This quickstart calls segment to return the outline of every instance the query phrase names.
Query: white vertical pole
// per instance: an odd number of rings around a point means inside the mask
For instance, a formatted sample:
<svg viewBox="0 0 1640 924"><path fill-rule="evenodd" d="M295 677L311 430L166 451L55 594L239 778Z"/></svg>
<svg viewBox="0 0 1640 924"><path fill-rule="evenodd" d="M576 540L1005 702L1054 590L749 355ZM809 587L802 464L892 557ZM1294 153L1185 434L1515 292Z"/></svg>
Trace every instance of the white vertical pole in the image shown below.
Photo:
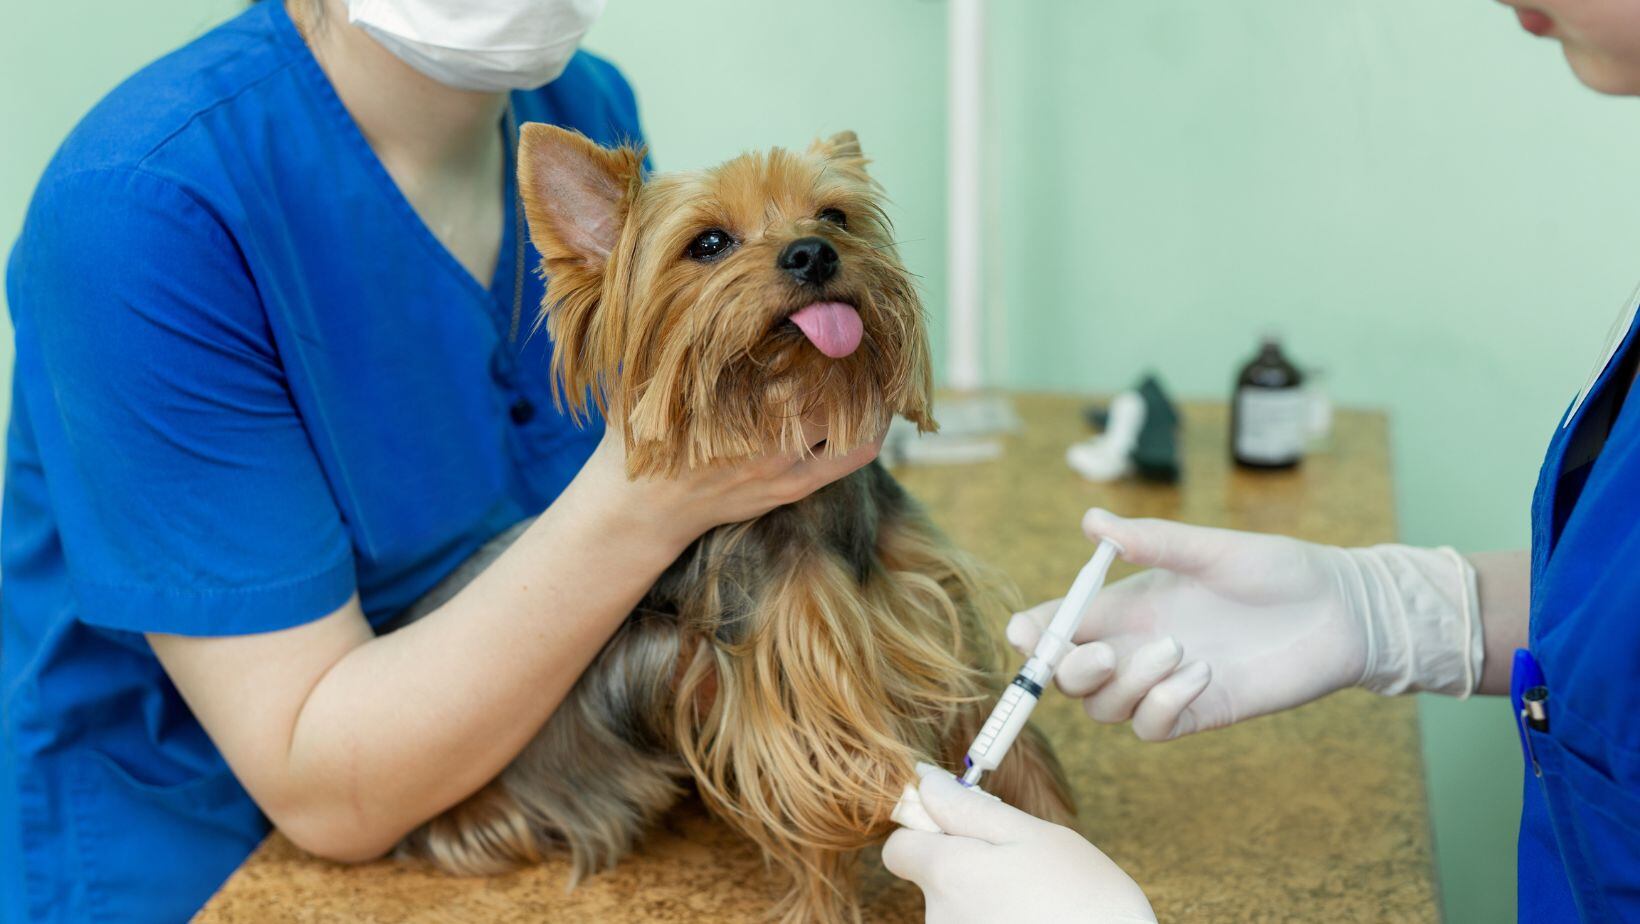
<svg viewBox="0 0 1640 924"><path fill-rule="evenodd" d="M983 184L981 159L984 74L984 0L949 0L948 25L948 235L947 270L949 307L948 328L948 386L957 391L977 391L983 384L982 345L983 315L982 294L982 206Z"/></svg>

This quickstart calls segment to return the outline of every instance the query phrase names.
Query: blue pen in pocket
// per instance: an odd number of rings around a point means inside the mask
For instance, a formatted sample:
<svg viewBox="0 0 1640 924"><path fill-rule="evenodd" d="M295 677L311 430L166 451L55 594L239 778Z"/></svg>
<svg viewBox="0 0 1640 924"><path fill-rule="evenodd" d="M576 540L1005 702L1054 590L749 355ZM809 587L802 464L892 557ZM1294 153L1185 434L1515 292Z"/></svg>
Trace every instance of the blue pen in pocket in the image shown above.
<svg viewBox="0 0 1640 924"><path fill-rule="evenodd" d="M1515 650L1511 678L1511 701L1515 722L1520 739L1523 758L1531 768L1536 769L1536 762L1528 735L1528 727L1544 732L1548 732L1547 693L1546 679L1539 664L1529 650L1523 648Z"/></svg>

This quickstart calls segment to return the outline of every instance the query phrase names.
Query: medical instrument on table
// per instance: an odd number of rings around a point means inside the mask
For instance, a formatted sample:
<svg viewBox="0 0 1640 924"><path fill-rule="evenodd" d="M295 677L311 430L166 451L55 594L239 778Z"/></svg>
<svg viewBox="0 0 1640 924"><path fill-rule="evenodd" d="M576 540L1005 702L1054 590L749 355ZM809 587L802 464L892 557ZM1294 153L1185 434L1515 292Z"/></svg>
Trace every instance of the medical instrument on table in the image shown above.
<svg viewBox="0 0 1640 924"><path fill-rule="evenodd" d="M970 464L992 461L1003 454L1002 436L1020 432L1024 426L1011 403L1004 399L969 398L938 398L933 415L941 422L939 432L922 433L916 425L900 416L892 421L878 457L885 465Z"/></svg>
<svg viewBox="0 0 1640 924"><path fill-rule="evenodd" d="M1179 413L1156 375L1150 374L1142 380L1137 390L1146 407L1145 421L1132 452L1132 459L1136 474L1142 479L1165 483L1177 483L1180 478L1178 446Z"/></svg>
<svg viewBox="0 0 1640 924"><path fill-rule="evenodd" d="M1125 477L1133 472L1132 454L1144 425L1146 410L1143 398L1137 392L1127 391L1114 396L1105 415L1104 433L1074 444L1066 450L1066 462L1078 474L1090 481L1107 482Z"/></svg>
<svg viewBox="0 0 1640 924"><path fill-rule="evenodd" d="M1106 408L1088 408L1086 415L1090 424L1103 432L1099 435L1072 445L1066 452L1067 465L1090 481L1105 482L1133 474L1144 480L1176 484L1180 476L1177 433L1180 421L1177 410L1163 389L1157 376L1149 373L1135 388L1118 394Z"/></svg>
<svg viewBox="0 0 1640 924"><path fill-rule="evenodd" d="M961 784L974 788L984 774L997 768L1018 736L1063 657L1075 646L1072 638L1091 603L1103 585L1110 566L1122 549L1115 541L1102 538L1090 561L1082 568L1028 660L1008 686L967 753ZM890 817L907 828L938 833L940 829L923 808L916 784L908 785ZM957 778L941 768L919 762L916 768L919 779L933 772Z"/></svg>

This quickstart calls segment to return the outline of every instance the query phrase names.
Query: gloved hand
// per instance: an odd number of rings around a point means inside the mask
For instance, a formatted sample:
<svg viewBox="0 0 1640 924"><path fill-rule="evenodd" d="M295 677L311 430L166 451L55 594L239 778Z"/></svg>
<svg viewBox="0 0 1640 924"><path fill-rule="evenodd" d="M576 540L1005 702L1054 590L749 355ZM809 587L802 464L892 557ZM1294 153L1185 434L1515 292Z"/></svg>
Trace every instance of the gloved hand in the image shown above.
<svg viewBox="0 0 1640 924"><path fill-rule="evenodd" d="M1277 536L1191 526L1162 520L1127 520L1096 508L1084 516L1083 529L1091 539L1108 537L1122 545L1124 559L1152 569L1104 588L1073 639L1080 643L1061 663L1055 681L1064 693L1084 699L1084 710L1098 722L1132 721L1135 733L1146 740L1162 740L1293 707L1354 684L1387 694L1423 689L1466 697L1479 683L1483 652L1474 567L1450 548L1422 549L1391 545L1346 550ZM1014 616L1007 637L1020 650L1029 651L1052 616L1057 600Z"/></svg>
<svg viewBox="0 0 1640 924"><path fill-rule="evenodd" d="M1072 830L1039 819L996 800L967 789L947 776L929 773L918 786L924 808L945 833L929 833L902 828L890 836L882 851L883 862L889 871L920 886L924 896L927 922L1092 922L1104 924L1157 921L1140 887L1099 849Z"/></svg>

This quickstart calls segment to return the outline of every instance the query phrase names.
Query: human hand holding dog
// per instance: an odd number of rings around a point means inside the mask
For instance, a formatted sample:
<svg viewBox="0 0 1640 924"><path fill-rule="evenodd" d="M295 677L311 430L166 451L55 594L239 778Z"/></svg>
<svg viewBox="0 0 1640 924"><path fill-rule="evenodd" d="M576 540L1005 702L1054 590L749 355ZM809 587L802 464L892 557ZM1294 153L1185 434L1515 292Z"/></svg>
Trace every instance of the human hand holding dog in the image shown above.
<svg viewBox="0 0 1640 924"><path fill-rule="evenodd" d="M626 454L617 428L610 428L577 479L581 488L593 491L614 509L626 511L653 524L655 536L681 549L715 526L749 520L778 507L795 502L872 462L880 451L884 435L845 454L834 457L777 453L749 460L685 470L675 477L649 476L628 479ZM827 438L823 427L805 427L805 436L812 446Z"/></svg>
<svg viewBox="0 0 1640 924"><path fill-rule="evenodd" d="M1481 636L1473 567L1451 550L1385 546L1350 550L1278 536L1199 527L1159 520L1121 518L1102 510L1090 510L1081 524L1089 539L1112 538L1124 547L1124 559L1152 569L1109 586L1096 598L1055 678L1062 692L1082 699L1089 717L1108 724L1131 720L1140 739L1164 740L1297 706L1348 686L1360 685L1385 694L1424 689L1466 696L1479 682ZM1016 615L1007 629L1010 642L1023 651L1032 648L1057 604L1057 600Z"/></svg>
<svg viewBox="0 0 1640 924"><path fill-rule="evenodd" d="M925 895L926 921L946 924L1011 920L1098 922L1108 924L1157 920L1140 887L1104 853L1073 830L1038 819L1000 801L983 796L940 774L927 774L918 786L923 806L944 833L899 829L885 843L882 858L889 871L918 885Z"/></svg>

